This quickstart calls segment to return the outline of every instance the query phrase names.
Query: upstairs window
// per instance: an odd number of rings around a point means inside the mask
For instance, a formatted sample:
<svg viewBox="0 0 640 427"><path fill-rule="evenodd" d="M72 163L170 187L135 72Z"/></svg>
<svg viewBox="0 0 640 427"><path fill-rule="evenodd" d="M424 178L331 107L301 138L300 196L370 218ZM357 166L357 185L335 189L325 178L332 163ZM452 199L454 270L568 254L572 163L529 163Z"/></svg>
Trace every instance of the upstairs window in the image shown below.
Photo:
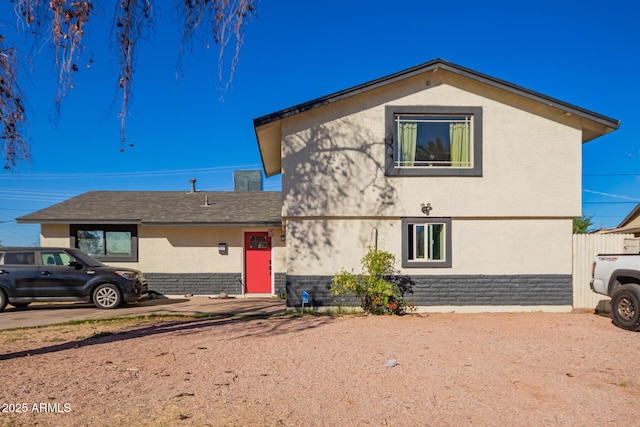
<svg viewBox="0 0 640 427"><path fill-rule="evenodd" d="M482 142L481 133L482 109L477 107L407 107L387 106L387 150L386 175L415 176L482 176Z"/></svg>
<svg viewBox="0 0 640 427"><path fill-rule="evenodd" d="M468 168L473 166L471 147L471 126L472 116L447 116L404 114L397 114L395 118L395 136L396 143L394 147L395 153L395 167L451 167Z"/></svg>

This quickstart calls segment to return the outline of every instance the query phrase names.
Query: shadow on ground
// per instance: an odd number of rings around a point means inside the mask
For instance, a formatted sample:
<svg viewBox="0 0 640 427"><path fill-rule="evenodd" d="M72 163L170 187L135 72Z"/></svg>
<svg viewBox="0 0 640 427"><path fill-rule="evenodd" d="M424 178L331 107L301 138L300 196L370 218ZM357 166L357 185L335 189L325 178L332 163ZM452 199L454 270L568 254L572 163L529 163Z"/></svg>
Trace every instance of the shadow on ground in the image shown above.
<svg viewBox="0 0 640 427"><path fill-rule="evenodd" d="M93 337L71 341L59 344L4 354L0 354L0 360L6 360L29 356L40 355L84 347L121 341L134 340L138 338L170 334L181 335L200 333L208 328L232 325L237 325L242 330L244 334L229 339L240 339L253 336L261 336L284 335L306 330L318 328L334 322L336 318L332 316L292 316L288 315L272 316L262 316L258 315L246 316L212 315L216 318L177 320L159 323L99 337Z"/></svg>

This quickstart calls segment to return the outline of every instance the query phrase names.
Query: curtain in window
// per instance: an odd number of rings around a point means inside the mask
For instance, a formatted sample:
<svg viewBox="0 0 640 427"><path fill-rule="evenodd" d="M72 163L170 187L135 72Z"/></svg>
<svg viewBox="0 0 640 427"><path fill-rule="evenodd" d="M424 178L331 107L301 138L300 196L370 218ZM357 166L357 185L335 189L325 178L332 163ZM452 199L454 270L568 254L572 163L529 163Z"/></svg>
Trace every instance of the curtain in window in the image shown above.
<svg viewBox="0 0 640 427"><path fill-rule="evenodd" d="M110 231L106 231L105 234L106 251L106 255L113 255L117 256L126 255L131 255L132 250L131 247L131 232Z"/></svg>
<svg viewBox="0 0 640 427"><path fill-rule="evenodd" d="M470 122L465 123L452 123L449 125L450 143L451 167L471 167L470 156Z"/></svg>
<svg viewBox="0 0 640 427"><path fill-rule="evenodd" d="M104 255L104 236L102 230L78 230L77 235L77 247L84 252L90 255Z"/></svg>
<svg viewBox="0 0 640 427"><path fill-rule="evenodd" d="M416 154L417 132L417 123L403 122L398 124L398 166L414 166Z"/></svg>

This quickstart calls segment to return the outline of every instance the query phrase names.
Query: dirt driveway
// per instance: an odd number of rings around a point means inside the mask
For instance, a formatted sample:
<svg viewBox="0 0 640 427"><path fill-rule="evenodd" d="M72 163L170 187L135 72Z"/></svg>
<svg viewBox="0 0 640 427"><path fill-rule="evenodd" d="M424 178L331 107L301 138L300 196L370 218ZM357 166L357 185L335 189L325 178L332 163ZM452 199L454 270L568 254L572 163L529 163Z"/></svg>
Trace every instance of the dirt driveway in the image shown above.
<svg viewBox="0 0 640 427"><path fill-rule="evenodd" d="M50 325L80 320L101 319L115 317L133 317L153 314L162 315L190 315L223 314L246 315L271 315L284 313L286 309L285 300L272 298L228 298L222 299L203 297L193 297L189 298L172 298L154 299L131 303L113 310L100 310L90 303L33 303L26 309L18 309L8 306L0 315L0 330L7 329Z"/></svg>
<svg viewBox="0 0 640 427"><path fill-rule="evenodd" d="M490 314L425 314L400 317L322 316L259 318L228 318L156 321L134 325L114 323L34 329L20 335L20 331L0 331L0 425L181 426L449 426L471 425L490 426L599 425L636 426L640 415L640 335L615 328L609 318L587 313L494 313Z"/></svg>

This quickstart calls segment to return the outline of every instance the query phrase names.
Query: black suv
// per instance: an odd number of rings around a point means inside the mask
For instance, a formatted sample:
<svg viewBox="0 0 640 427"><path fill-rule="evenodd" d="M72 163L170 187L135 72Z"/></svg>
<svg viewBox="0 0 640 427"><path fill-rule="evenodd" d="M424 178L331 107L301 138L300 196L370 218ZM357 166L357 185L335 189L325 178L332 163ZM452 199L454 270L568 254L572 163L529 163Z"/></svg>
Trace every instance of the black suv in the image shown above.
<svg viewBox="0 0 640 427"><path fill-rule="evenodd" d="M137 270L108 267L78 249L66 248L21 247L0 247L0 312L4 309L8 303L18 308L23 308L36 301L91 301L97 308L108 309L116 308L124 302L136 301L147 292L147 283L142 273Z"/></svg>

